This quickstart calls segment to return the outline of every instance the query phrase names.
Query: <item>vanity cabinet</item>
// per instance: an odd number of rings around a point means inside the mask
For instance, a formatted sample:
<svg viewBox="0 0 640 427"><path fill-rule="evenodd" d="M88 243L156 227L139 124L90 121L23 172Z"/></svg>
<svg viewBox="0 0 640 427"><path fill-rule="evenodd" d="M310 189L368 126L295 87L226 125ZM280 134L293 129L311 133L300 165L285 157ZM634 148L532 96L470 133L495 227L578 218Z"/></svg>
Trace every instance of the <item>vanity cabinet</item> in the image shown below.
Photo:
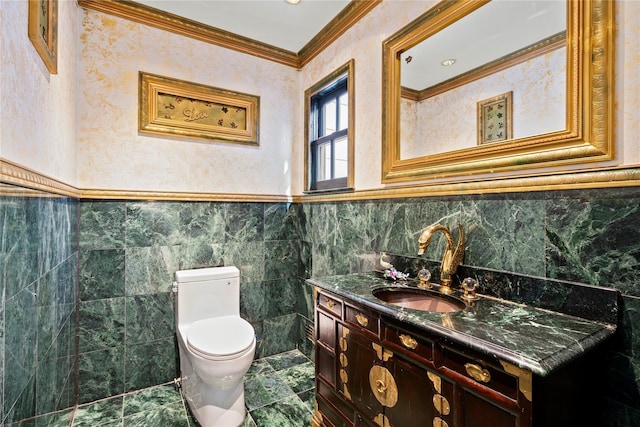
<svg viewBox="0 0 640 427"><path fill-rule="evenodd" d="M531 373L507 363L470 351L459 345L414 329L342 297L316 289L316 411L313 417L313 426L363 426L408 427L419 425L439 427L528 427L532 425L531 387L533 383Z"/></svg>

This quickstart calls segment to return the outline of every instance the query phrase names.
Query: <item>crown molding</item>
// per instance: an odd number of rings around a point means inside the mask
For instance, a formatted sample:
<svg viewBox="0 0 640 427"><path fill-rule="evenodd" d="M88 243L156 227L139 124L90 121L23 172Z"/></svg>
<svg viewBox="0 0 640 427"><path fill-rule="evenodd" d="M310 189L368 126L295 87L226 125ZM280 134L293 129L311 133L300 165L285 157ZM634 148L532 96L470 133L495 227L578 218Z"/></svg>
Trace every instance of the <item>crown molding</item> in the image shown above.
<svg viewBox="0 0 640 427"><path fill-rule="evenodd" d="M147 25L177 34L268 60L299 69L310 61L383 0L353 0L309 42L297 53L194 21L129 0L77 0L79 6Z"/></svg>

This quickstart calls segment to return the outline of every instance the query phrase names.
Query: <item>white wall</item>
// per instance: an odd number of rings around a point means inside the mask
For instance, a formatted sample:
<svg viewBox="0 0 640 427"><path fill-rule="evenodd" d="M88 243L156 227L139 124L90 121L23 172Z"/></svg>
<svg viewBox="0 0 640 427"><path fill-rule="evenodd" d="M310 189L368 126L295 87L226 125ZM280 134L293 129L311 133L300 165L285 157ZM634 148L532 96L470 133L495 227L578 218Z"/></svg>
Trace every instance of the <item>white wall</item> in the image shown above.
<svg viewBox="0 0 640 427"><path fill-rule="evenodd" d="M74 184L76 180L76 140L75 101L77 74L76 64L78 37L79 8L75 0L59 0L58 17L58 74L50 74L28 37L28 2L23 0L1 0L0 5L0 157L68 184Z"/></svg>
<svg viewBox="0 0 640 427"><path fill-rule="evenodd" d="M294 136L300 133L302 116L296 95L299 87L297 71L291 68L171 33L93 11L85 11L82 25L81 51L79 55L78 146L78 186L87 189L101 189L266 194L290 194L291 171L290 158ZM138 134L138 75L140 71L260 96L260 146L256 147L228 143L206 142Z"/></svg>

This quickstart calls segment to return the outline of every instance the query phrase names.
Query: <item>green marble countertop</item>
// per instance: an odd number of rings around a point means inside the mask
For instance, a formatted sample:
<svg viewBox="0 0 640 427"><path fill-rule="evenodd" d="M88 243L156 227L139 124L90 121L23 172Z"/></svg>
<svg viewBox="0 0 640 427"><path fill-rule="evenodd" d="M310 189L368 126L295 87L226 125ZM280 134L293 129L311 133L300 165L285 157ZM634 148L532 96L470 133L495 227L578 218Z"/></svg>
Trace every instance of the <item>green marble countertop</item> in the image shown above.
<svg viewBox="0 0 640 427"><path fill-rule="evenodd" d="M355 273L346 275L307 279L308 283L375 310L390 318L395 319L485 354L499 358L541 376L545 376L595 347L615 333L616 325L608 323L593 321L481 295L479 300L465 310L448 314L420 311L396 306L384 302L373 296L372 289L393 286L415 286L415 281L395 282L383 279L375 273Z"/></svg>

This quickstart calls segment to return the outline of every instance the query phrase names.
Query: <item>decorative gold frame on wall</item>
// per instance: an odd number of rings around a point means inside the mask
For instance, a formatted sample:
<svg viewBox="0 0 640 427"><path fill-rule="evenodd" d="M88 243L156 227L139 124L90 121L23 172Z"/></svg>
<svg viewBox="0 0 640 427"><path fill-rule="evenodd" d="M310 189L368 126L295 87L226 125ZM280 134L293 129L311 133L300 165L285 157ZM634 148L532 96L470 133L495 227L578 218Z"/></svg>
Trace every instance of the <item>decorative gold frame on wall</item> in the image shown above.
<svg viewBox="0 0 640 427"><path fill-rule="evenodd" d="M51 74L57 74L57 42L58 8L58 0L29 0L28 25L28 36L47 68Z"/></svg>
<svg viewBox="0 0 640 427"><path fill-rule="evenodd" d="M512 102L513 94L511 91L482 101L477 102L477 112L478 126L477 131L478 145L504 141L512 138L513 133L512 110L513 106ZM497 123L502 126L502 133L497 134L494 139L493 134L488 134L486 128L496 124L496 117L499 119ZM502 110L503 117L493 115L496 113L491 110L495 107Z"/></svg>
<svg viewBox="0 0 640 427"><path fill-rule="evenodd" d="M568 0L567 53L567 82L566 129L541 135L515 139L496 144L485 144L469 148L409 159L400 159L400 54L420 41L436 33L451 23L460 19L484 4L486 0L444 0L383 42L382 184L426 180L446 180L452 182L474 175L474 181L491 180L503 177L498 173L511 172L527 173L531 169L560 168L569 165L583 165L614 160L613 120L614 116L614 0Z"/></svg>
<svg viewBox="0 0 640 427"><path fill-rule="evenodd" d="M142 133L183 137L189 139L228 142L259 146L259 97L251 95L151 74L139 72L139 131Z"/></svg>

